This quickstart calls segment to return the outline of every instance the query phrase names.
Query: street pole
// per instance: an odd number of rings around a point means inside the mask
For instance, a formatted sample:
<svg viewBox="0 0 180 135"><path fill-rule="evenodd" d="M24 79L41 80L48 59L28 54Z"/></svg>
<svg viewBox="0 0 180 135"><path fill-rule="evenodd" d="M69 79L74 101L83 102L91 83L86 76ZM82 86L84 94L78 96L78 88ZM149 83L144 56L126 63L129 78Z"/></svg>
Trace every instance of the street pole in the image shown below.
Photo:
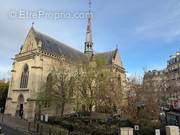
<svg viewBox="0 0 180 135"><path fill-rule="evenodd" d="M1 121L3 125L4 119L4 113L2 113L2 118Z"/></svg>

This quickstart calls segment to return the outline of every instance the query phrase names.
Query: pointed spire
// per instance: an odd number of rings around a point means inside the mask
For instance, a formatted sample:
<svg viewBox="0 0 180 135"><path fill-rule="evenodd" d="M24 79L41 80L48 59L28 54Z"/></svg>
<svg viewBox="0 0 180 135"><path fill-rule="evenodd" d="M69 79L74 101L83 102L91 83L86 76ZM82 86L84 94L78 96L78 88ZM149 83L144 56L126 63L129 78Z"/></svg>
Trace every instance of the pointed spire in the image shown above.
<svg viewBox="0 0 180 135"><path fill-rule="evenodd" d="M93 54L93 47L92 32L92 24L91 9L91 3L92 5L91 0L89 0L89 8L88 21L87 30L86 34L85 47L84 53L87 54L85 53L92 54Z"/></svg>
<svg viewBox="0 0 180 135"><path fill-rule="evenodd" d="M91 15L89 15L88 18L88 22L86 36L86 42L92 42L92 26L91 19Z"/></svg>

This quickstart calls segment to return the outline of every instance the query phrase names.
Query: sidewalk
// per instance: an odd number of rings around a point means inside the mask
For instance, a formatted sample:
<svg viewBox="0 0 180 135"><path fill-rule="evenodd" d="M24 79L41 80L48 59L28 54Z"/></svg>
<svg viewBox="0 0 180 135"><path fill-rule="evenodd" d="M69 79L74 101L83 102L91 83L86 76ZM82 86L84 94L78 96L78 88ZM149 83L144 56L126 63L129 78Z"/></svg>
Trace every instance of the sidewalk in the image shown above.
<svg viewBox="0 0 180 135"><path fill-rule="evenodd" d="M65 129L58 126L54 126L47 124L38 122L36 123L32 122L34 121L29 121L25 120L15 117L9 116L11 115L6 115L0 114L0 124L4 125L19 131L25 133L27 135L51 135L56 134L65 135L69 135L69 131Z"/></svg>
<svg viewBox="0 0 180 135"><path fill-rule="evenodd" d="M29 121L25 120L15 117L9 116L11 115L6 115L0 114L0 124L4 125L19 131L25 133L27 135L58 135L56 134L61 135L69 135L70 131L61 127L57 125L52 125L44 123L38 122L34 123L33 121Z"/></svg>
<svg viewBox="0 0 180 135"><path fill-rule="evenodd" d="M7 126L17 130L21 131L25 133L32 134L32 133L28 131L28 121L26 120L21 119L16 117L12 117L11 115L0 114L0 123Z"/></svg>

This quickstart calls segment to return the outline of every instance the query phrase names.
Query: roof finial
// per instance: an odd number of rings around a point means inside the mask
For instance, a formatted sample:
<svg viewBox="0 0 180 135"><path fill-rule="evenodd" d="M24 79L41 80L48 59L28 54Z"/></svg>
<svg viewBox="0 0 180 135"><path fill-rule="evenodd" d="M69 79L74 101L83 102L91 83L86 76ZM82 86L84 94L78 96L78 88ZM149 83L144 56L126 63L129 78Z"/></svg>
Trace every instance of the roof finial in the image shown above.
<svg viewBox="0 0 180 135"><path fill-rule="evenodd" d="M118 44L116 44L116 49L118 49Z"/></svg>
<svg viewBox="0 0 180 135"><path fill-rule="evenodd" d="M34 26L34 22L32 22L32 28Z"/></svg>

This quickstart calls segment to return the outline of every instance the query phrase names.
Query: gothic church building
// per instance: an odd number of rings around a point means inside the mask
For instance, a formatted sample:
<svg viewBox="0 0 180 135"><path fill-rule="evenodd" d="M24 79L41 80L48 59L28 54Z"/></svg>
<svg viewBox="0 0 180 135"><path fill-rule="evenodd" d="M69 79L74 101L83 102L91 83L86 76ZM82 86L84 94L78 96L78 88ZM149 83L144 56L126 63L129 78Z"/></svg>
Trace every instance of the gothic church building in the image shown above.
<svg viewBox="0 0 180 135"><path fill-rule="evenodd" d="M33 26L30 29L23 45L21 48L19 53L15 55L12 70L11 69L12 74L6 103L5 114L10 114L17 117L20 110L24 111L23 116L26 119L33 119L35 115L36 109L36 101L37 93L41 87L42 83L47 81L47 78L51 71L52 63L57 62L63 59L64 60L70 63L75 63L84 58L88 60L94 57L98 56L102 56L105 58L107 66L112 66L117 72L121 79L123 86L125 79L125 70L123 67L118 49L112 51L100 53L94 53L93 47L92 32L91 19L90 14L88 18L88 23L86 35L86 39L83 53L73 48L54 39L46 35L35 30Z"/></svg>

